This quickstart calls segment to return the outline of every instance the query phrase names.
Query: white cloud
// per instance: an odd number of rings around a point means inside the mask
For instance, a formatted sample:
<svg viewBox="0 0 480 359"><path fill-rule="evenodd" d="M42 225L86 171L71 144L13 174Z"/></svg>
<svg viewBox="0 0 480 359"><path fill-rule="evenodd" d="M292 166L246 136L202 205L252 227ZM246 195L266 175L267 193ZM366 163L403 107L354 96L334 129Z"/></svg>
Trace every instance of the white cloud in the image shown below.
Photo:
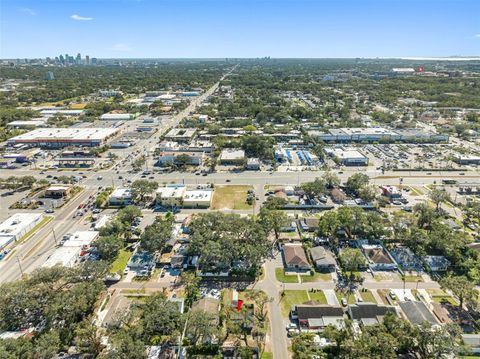
<svg viewBox="0 0 480 359"><path fill-rule="evenodd" d="M78 21L89 21L94 19L91 17L80 16L80 15L75 14L71 16L71 19Z"/></svg>
<svg viewBox="0 0 480 359"><path fill-rule="evenodd" d="M475 35L473 36L479 38L480 38L480 33Z"/></svg>
<svg viewBox="0 0 480 359"><path fill-rule="evenodd" d="M33 9L29 8L26 8L24 7L19 9L20 11L28 14L34 16L36 15L36 13Z"/></svg>
<svg viewBox="0 0 480 359"><path fill-rule="evenodd" d="M130 52L134 49L127 44L123 43L118 43L116 44L115 44L109 49L113 51L124 52Z"/></svg>

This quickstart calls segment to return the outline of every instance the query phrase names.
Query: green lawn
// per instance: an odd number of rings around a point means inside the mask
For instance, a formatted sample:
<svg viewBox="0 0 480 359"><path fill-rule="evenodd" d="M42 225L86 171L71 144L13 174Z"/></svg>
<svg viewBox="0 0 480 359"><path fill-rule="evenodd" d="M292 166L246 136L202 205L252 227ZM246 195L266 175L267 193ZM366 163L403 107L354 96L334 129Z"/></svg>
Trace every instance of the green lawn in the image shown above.
<svg viewBox="0 0 480 359"><path fill-rule="evenodd" d="M365 291L367 292L360 291L360 295L364 302L366 302L377 303L377 302L371 291Z"/></svg>
<svg viewBox="0 0 480 359"><path fill-rule="evenodd" d="M264 352L263 354L262 352L261 359L273 359L273 354L268 352Z"/></svg>
<svg viewBox="0 0 480 359"><path fill-rule="evenodd" d="M354 294L353 293L349 293L343 292L335 291L335 294L337 298L339 303L341 303L341 299L344 298L346 299L348 304L354 304L356 303L356 299Z"/></svg>
<svg viewBox="0 0 480 359"><path fill-rule="evenodd" d="M252 186L244 185L227 185L225 186L215 186L215 191L213 197L211 208L219 210L220 209L247 210L252 209L252 205L248 204L246 201L247 195L247 191L254 188Z"/></svg>
<svg viewBox="0 0 480 359"><path fill-rule="evenodd" d="M448 302L449 303L454 306L458 306L458 304L456 300L452 297L448 295L442 295L444 296L436 295L434 296L432 296L432 300L438 303Z"/></svg>
<svg viewBox="0 0 480 359"><path fill-rule="evenodd" d="M123 272L129 260L133 253L125 249L121 249L123 250L120 250L118 255L114 262L112 263L110 268L110 272L115 273L119 273L123 275Z"/></svg>
<svg viewBox="0 0 480 359"><path fill-rule="evenodd" d="M288 317L292 305L297 304L301 304L306 302L309 300L308 296L307 291L303 290L285 290L283 297L281 296L280 302L283 316Z"/></svg>
<svg viewBox="0 0 480 359"><path fill-rule="evenodd" d="M330 273L324 273L314 272L314 275L302 275L301 278L302 282L306 283L310 282L325 281L331 281L332 279L332 277Z"/></svg>
<svg viewBox="0 0 480 359"><path fill-rule="evenodd" d="M286 275L283 267L277 267L279 268L275 268L275 273L277 281L284 283L298 283L298 277L296 274L292 275Z"/></svg>
<svg viewBox="0 0 480 359"><path fill-rule="evenodd" d="M323 291L319 290L316 292L309 292L310 299L318 302L321 304L328 304L327 300Z"/></svg>
<svg viewBox="0 0 480 359"><path fill-rule="evenodd" d="M423 282L423 278L421 276L407 275L405 277L405 282Z"/></svg>

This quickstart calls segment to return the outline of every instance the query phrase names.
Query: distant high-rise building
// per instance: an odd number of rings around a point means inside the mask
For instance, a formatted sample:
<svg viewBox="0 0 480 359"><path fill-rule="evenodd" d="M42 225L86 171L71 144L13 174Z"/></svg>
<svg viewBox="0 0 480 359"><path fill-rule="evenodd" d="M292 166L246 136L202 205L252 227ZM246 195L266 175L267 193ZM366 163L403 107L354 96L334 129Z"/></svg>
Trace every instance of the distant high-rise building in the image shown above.
<svg viewBox="0 0 480 359"><path fill-rule="evenodd" d="M50 81L53 80L54 80L54 75L52 71L48 71L46 77L46 79Z"/></svg>
<svg viewBox="0 0 480 359"><path fill-rule="evenodd" d="M76 59L75 63L78 65L82 64L81 63L81 55L79 52L76 57Z"/></svg>
<svg viewBox="0 0 480 359"><path fill-rule="evenodd" d="M89 55L86 55L85 57L85 61L86 65L90 65L90 59Z"/></svg>
<svg viewBox="0 0 480 359"><path fill-rule="evenodd" d="M91 61L92 66L93 65L97 65L97 58L92 58Z"/></svg>
<svg viewBox="0 0 480 359"><path fill-rule="evenodd" d="M64 59L63 55L61 55L59 56L59 60L63 65L65 63L65 59Z"/></svg>

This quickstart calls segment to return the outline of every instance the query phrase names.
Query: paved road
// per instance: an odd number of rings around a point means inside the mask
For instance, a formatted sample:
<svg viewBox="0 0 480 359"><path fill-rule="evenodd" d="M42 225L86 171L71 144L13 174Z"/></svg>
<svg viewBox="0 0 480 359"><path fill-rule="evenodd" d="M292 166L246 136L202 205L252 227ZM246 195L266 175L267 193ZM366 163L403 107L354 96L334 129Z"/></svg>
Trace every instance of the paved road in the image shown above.
<svg viewBox="0 0 480 359"><path fill-rule="evenodd" d="M86 189L78 196L56 211L54 220L43 227L31 238L24 243L15 247L10 256L0 262L0 283L12 281L21 277L22 273L29 273L42 265L55 249L55 238L60 239L67 233L77 230L88 229L83 223L83 217L72 218L80 203L85 202L91 195L96 193L99 186L105 187L113 184L116 178L118 183L118 174L110 168L97 171L98 172L79 170L86 173L87 178L83 179L80 184ZM220 82L217 82L199 97L191 101L186 109L162 123L155 135L145 140L138 141L135 147L140 150L135 156L142 155L151 142L153 147L159 137L168 129L179 124L181 120L196 110L198 106L216 91ZM20 176L33 175L38 179L43 178L55 171L49 171L44 175L39 175L40 170L26 169L18 169L13 172L9 171L0 171L0 179L13 175ZM122 166L121 162L126 157L121 157L114 161L113 167L118 169L127 178L134 178L138 174L128 174L128 164ZM78 175L78 171L61 171L58 175ZM7 216L18 211L5 209ZM235 67L222 77L220 81L230 74ZM98 181L97 177L102 175L102 179ZM129 155L127 150L125 156Z"/></svg>

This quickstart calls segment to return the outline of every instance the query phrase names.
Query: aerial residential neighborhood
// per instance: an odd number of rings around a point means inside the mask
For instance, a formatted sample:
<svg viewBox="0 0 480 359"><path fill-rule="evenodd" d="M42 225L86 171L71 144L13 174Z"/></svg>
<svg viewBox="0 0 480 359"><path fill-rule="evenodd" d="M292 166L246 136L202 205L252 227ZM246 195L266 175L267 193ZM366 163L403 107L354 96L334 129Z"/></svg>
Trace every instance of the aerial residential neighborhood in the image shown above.
<svg viewBox="0 0 480 359"><path fill-rule="evenodd" d="M48 44L49 53L40 52L30 36L31 56L8 39L21 39L10 23L0 35L0 69L0 359L102 358L107 359L214 358L298 359L343 358L474 358L480 355L480 57L414 57L382 56L381 45L367 56L314 52L239 57L150 55L150 44L161 47L143 25L153 24L150 11L171 13L182 24L176 12L192 14L172 2L118 2L119 17L130 11L149 42L146 47L121 42L101 48L93 44L124 30L117 23L97 24L106 15L105 4L73 1L71 5L44 3L47 13L72 10L64 30L79 41L90 24L110 31L86 36L93 42L86 55L83 41L64 46ZM39 32L41 11L33 2L14 4L9 0L0 0L10 17L23 25L27 15ZM298 0L298 6L289 0L275 8L280 19L301 10L307 18L323 12L330 5ZM467 1L450 10L468 22L478 7ZM161 37L165 48L184 31L172 25ZM258 46L270 32L261 23L258 38L249 36ZM179 0L203 11L215 1L200 4ZM194 47L198 34L190 33L182 39ZM389 19L398 19L394 11L375 9ZM269 3L250 3L261 15ZM447 0L438 8L446 12L454 1ZM232 2L241 15L249 6ZM210 11L227 11L224 2ZM235 14L223 13L235 23ZM225 45L225 55L235 54ZM464 46L457 51L471 55ZM367 19L372 15L358 9Z"/></svg>

